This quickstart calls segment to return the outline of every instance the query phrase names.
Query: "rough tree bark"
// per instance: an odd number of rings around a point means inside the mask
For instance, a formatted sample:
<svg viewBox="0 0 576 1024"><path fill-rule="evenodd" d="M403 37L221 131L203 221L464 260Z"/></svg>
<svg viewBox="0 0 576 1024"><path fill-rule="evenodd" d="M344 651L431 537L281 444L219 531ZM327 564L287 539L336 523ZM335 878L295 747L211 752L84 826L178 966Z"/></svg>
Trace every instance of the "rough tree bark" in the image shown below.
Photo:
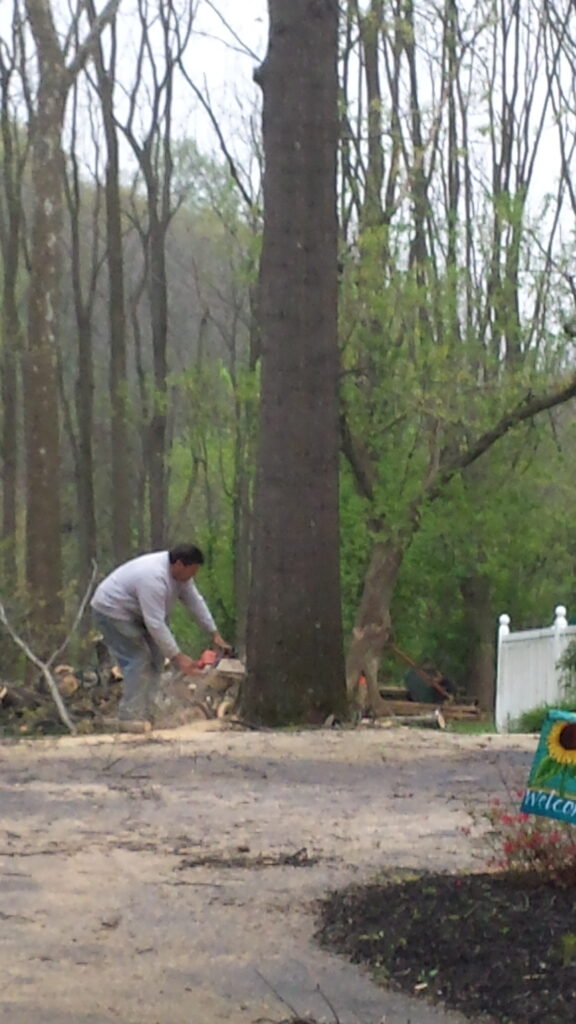
<svg viewBox="0 0 576 1024"><path fill-rule="evenodd" d="M63 578L60 509L60 419L57 360L60 297L61 245L63 217L63 170L61 146L65 106L69 89L89 55L95 38L115 12L118 0L110 0L68 65L54 23L50 0L25 0L25 8L36 48L38 73L32 144L32 180L34 195L32 227L30 283L28 297L28 330L24 373L26 477L26 579L35 604L34 623L42 647L61 627L63 607L62 587Z"/></svg>
<svg viewBox="0 0 576 1024"><path fill-rule="evenodd" d="M384 650L391 637L390 605L404 556L402 544L391 540L379 540L373 544L363 586L362 596L346 660L346 679L348 696L351 701L360 703L359 678L362 672L366 679L368 704L373 714L378 714L382 704L378 686L378 671Z"/></svg>
<svg viewBox="0 0 576 1024"><path fill-rule="evenodd" d="M49 3L45 0L26 0L26 10L36 45L39 71L32 149L32 181L34 193L28 314L28 329L24 379L26 470L26 576L28 586L38 607L36 622L49 630L55 630L61 622L63 573L60 522L60 417L57 376L58 314L60 303L60 247L63 219L61 138L68 82L68 78Z"/></svg>
<svg viewBox="0 0 576 1024"><path fill-rule="evenodd" d="M336 0L269 0L270 27L268 53L257 77L264 93L263 124L265 159L264 192L265 221L261 278L261 350L262 388L259 449L254 514L254 543L247 643L248 676L243 705L244 714L254 720L280 724L341 710L345 703L339 572L338 483L338 401L336 156L338 136L338 88L337 65L338 7Z"/></svg>

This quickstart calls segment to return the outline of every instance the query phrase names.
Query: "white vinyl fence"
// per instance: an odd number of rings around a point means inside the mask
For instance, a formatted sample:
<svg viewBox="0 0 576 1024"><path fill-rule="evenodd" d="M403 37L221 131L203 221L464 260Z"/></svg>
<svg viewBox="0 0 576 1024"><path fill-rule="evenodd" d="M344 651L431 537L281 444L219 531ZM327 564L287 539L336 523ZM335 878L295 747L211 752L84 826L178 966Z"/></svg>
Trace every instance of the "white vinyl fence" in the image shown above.
<svg viewBox="0 0 576 1024"><path fill-rule="evenodd" d="M571 640L576 639L576 626L568 626L565 607L560 605L555 608L555 619L550 627L518 632L510 632L510 616L502 614L499 621L495 721L498 732L507 732L511 724L525 711L543 704L554 705L566 699L569 681L558 665L558 661Z"/></svg>

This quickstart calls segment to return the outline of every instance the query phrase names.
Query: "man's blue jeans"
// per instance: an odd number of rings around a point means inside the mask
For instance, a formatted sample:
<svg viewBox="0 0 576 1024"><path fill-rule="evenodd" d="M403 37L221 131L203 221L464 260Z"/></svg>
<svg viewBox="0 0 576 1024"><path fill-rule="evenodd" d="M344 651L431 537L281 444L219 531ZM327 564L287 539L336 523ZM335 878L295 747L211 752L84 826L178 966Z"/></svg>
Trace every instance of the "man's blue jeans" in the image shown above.
<svg viewBox="0 0 576 1024"><path fill-rule="evenodd" d="M160 649L155 643L143 624L112 618L94 610L93 614L95 625L102 634L104 641L114 656L123 675L123 690L117 716L122 719L149 719L153 718L164 658Z"/></svg>

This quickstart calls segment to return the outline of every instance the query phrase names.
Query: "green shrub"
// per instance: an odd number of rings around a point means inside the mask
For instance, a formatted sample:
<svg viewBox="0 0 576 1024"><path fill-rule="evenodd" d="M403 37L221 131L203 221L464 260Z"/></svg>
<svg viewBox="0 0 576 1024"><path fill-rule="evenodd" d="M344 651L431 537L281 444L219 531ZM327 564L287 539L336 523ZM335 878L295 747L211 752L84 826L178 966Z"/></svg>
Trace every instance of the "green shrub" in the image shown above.
<svg viewBox="0 0 576 1024"><path fill-rule="evenodd" d="M576 672L576 641L572 639L569 643L557 663L557 667L561 669L569 681L574 679Z"/></svg>
<svg viewBox="0 0 576 1024"><path fill-rule="evenodd" d="M539 705L524 712L520 716L510 727L510 732L525 733L539 733L544 723L548 710L552 709L569 711L573 712L576 711L576 697L574 697L552 705L546 704Z"/></svg>

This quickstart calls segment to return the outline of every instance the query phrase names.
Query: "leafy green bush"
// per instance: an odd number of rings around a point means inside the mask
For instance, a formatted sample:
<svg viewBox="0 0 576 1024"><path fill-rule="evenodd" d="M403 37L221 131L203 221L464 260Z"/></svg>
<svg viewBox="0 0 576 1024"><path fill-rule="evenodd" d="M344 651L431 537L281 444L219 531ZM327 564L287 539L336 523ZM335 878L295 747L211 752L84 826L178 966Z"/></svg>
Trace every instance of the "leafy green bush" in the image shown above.
<svg viewBox="0 0 576 1024"><path fill-rule="evenodd" d="M557 662L557 667L561 669L569 678L576 676L576 641L572 639Z"/></svg>
<svg viewBox="0 0 576 1024"><path fill-rule="evenodd" d="M515 722L511 726L510 731L520 733L539 733L541 730L548 711L553 708L559 710L571 711L572 712L576 711L576 697L572 697L560 702L555 703L554 705L542 704L523 712Z"/></svg>

